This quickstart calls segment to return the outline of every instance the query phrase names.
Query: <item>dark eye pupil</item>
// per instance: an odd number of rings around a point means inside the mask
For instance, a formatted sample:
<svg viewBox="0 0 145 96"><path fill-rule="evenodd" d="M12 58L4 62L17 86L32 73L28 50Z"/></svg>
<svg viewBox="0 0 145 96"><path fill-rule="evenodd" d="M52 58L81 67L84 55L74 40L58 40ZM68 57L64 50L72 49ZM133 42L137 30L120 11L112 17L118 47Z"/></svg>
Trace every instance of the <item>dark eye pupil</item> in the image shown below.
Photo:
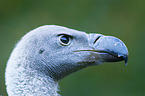
<svg viewBox="0 0 145 96"><path fill-rule="evenodd" d="M67 36L62 36L60 39L61 42L65 44L68 44L69 42L69 37Z"/></svg>

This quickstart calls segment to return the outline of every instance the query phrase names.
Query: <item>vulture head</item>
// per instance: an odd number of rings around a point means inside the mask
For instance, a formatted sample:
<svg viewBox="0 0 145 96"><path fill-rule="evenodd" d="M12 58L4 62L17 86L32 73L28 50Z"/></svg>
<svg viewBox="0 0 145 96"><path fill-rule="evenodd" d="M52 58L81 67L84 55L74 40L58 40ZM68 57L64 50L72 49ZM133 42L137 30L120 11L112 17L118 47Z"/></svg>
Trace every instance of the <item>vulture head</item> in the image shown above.
<svg viewBox="0 0 145 96"><path fill-rule="evenodd" d="M124 60L126 65L127 64L128 56L128 52L127 48L123 42L119 39L115 37L111 36L104 36L106 35L92 33L88 34L84 32L75 30L60 26L52 25L46 25L37 28L29 32L24 36L21 39L16 45L8 61L6 69L6 81L7 91L9 95L9 96L20 95L20 96L25 95L35 95L58 96L57 91L58 91L57 86L57 82L66 76L74 72L87 67L90 66L97 65L101 64L105 62L115 62Z"/></svg>

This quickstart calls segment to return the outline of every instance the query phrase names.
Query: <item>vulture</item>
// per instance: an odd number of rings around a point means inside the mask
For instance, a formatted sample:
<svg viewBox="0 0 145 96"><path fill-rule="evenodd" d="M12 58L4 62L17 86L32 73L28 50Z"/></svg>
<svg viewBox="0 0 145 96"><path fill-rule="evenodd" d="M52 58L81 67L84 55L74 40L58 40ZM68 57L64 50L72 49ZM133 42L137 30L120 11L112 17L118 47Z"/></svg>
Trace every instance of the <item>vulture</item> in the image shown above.
<svg viewBox="0 0 145 96"><path fill-rule="evenodd" d="M37 28L29 32L21 38L21 40L16 44L14 49L13 50L7 63L5 75L6 86L7 92L9 96L61 96L57 93L58 89L58 84L59 80L72 73L87 67L90 66L99 65L105 62L110 62L125 61L126 66L127 65L128 57L128 50L125 44L119 39L115 37L111 36L106 36L101 34L91 33L88 34L84 32L71 29L62 26L54 25L45 25Z"/></svg>

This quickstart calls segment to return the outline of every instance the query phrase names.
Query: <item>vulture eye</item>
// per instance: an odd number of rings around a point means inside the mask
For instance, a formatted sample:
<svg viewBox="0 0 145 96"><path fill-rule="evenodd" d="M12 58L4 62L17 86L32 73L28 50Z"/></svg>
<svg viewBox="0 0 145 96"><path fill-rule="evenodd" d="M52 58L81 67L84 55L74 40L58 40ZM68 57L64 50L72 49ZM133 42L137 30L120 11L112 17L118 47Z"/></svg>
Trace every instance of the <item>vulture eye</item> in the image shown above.
<svg viewBox="0 0 145 96"><path fill-rule="evenodd" d="M60 39L61 46L62 45L66 46L69 45L70 41L70 37L66 35L61 35L59 39Z"/></svg>

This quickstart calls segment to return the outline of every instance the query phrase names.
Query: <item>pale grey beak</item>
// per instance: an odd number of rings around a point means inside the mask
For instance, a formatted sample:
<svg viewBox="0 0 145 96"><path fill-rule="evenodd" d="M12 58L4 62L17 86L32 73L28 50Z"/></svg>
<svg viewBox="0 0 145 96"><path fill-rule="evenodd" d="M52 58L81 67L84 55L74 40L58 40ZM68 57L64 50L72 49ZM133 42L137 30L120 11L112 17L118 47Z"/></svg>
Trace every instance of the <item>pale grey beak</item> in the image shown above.
<svg viewBox="0 0 145 96"><path fill-rule="evenodd" d="M128 57L128 50L125 44L119 39L115 37L111 36L103 36L105 35L90 33L92 34L88 34L88 36L89 46L93 48L96 53L97 51L97 54L100 54L102 59L103 60L105 61L103 62L115 62L124 60L125 61L125 65L127 65Z"/></svg>

